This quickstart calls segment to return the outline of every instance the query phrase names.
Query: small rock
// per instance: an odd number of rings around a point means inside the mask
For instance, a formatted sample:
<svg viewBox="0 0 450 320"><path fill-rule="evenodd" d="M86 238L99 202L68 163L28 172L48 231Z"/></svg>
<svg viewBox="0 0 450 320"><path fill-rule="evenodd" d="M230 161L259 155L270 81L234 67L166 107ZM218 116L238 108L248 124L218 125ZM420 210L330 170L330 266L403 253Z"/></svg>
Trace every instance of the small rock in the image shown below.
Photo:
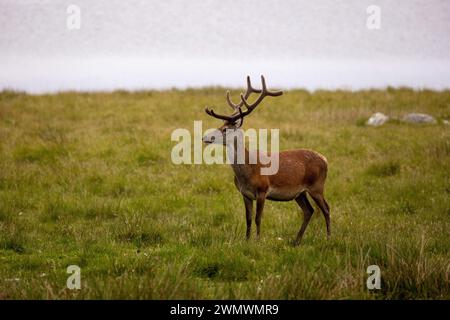
<svg viewBox="0 0 450 320"><path fill-rule="evenodd" d="M372 126L380 126L387 122L389 119L389 117L382 113L376 112L378 113L373 114L368 120L366 124Z"/></svg>
<svg viewBox="0 0 450 320"><path fill-rule="evenodd" d="M445 125L449 125L450 123L450 121L448 120L443 120L443 124Z"/></svg>
<svg viewBox="0 0 450 320"><path fill-rule="evenodd" d="M427 114L417 113L411 113L406 115L401 119L405 122L412 123L431 123L433 124L437 122L435 118L432 116Z"/></svg>

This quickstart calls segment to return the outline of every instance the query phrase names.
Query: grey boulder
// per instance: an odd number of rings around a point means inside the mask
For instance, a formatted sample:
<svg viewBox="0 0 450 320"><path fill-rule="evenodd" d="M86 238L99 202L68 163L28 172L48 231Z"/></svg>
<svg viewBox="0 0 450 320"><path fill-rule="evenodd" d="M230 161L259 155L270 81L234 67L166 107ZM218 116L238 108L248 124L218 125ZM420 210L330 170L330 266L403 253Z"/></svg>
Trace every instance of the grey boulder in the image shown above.
<svg viewBox="0 0 450 320"><path fill-rule="evenodd" d="M437 122L435 118L432 116L427 114L417 113L412 113L405 115L402 119L402 121L410 123L418 123L416 124L425 123L431 123L433 124Z"/></svg>
<svg viewBox="0 0 450 320"><path fill-rule="evenodd" d="M368 119L366 124L370 126L380 126L382 125L389 120L389 117L382 113L378 112L376 113L375 113Z"/></svg>

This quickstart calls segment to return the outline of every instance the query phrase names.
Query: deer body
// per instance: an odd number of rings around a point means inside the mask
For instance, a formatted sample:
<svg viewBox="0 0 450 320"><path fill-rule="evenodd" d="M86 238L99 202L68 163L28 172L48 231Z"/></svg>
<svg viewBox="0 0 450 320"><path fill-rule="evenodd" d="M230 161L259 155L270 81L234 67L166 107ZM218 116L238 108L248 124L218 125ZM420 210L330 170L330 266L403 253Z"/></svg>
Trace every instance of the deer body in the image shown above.
<svg viewBox="0 0 450 320"><path fill-rule="evenodd" d="M262 77L263 90L252 89L249 77L247 83L248 87L245 96L241 93L241 104L235 105L230 100L228 91L227 100L229 104L236 112L231 116L223 116L215 114L213 110L206 109L207 113L214 117L225 120L225 124L216 130L223 137L220 142L208 135L203 138L204 143L222 143L226 146L228 154L234 155L231 165L235 176L234 180L236 187L243 196L246 212L247 231L246 236L250 239L253 210L253 202L256 201L256 213L255 220L258 237L260 234L260 226L265 200L282 201L296 200L304 213L304 219L294 244L299 244L312 215L314 211L306 195L309 194L322 211L325 218L327 229L327 237L331 236L329 207L324 197L324 186L327 174L327 161L325 157L315 151L303 149L292 150L279 152L278 157L278 171L271 175L261 175L261 167L267 166L260 161L262 153L255 151L249 151L244 147L239 149L238 145L244 145L244 136L241 127L244 116L248 115L262 100L266 96L279 96L282 92L271 92L266 89L264 77ZM262 93L254 104L249 105L246 100L252 92ZM256 163L249 161L252 152L257 152ZM227 134L233 135L232 144L225 138ZM241 108L244 104L248 111L242 112ZM244 162L238 162L239 153Z"/></svg>

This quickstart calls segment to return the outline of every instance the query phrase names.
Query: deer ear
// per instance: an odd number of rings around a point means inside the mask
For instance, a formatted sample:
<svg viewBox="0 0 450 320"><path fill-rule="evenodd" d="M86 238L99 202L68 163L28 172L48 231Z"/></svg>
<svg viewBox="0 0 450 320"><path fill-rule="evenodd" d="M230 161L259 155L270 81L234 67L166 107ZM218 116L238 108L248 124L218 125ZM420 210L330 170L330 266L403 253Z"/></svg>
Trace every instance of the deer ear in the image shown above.
<svg viewBox="0 0 450 320"><path fill-rule="evenodd" d="M235 123L236 128L240 128L243 124L243 118L239 118Z"/></svg>

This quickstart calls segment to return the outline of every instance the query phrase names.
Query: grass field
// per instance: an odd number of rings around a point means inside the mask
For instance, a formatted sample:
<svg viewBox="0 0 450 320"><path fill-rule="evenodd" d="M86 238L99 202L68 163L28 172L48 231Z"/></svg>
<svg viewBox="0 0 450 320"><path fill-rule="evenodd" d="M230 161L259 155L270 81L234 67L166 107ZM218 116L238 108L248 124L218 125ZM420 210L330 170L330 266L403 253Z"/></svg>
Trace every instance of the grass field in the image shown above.
<svg viewBox="0 0 450 320"><path fill-rule="evenodd" d="M169 138L175 128L193 129L193 120L204 120L204 129L218 126L219 122L202 112L205 105L221 106L218 111L226 112L224 88L211 89L98 93L68 93L34 96L8 91L0 92L0 299L61 299L116 298L160 299L190 298L303 299L450 299L450 127L441 121L450 118L450 91L437 92L396 89L361 91L290 91L281 97L264 103L246 121L245 128L280 128L280 149L307 148L319 151L329 159L329 170L325 195L330 205L333 232L331 240L327 241L323 216L316 211L299 248L290 245L300 227L302 215L295 202L266 202L260 240L245 241L245 216L242 198L234 186L231 168L225 165L173 165L170 159L171 149L176 143ZM364 126L366 119L377 110L396 117L412 111L429 113L440 121L434 125L413 125L394 121L377 128ZM366 288L366 268L373 263L381 268L382 289L370 291ZM81 268L81 290L66 289L67 266L75 264Z"/></svg>

